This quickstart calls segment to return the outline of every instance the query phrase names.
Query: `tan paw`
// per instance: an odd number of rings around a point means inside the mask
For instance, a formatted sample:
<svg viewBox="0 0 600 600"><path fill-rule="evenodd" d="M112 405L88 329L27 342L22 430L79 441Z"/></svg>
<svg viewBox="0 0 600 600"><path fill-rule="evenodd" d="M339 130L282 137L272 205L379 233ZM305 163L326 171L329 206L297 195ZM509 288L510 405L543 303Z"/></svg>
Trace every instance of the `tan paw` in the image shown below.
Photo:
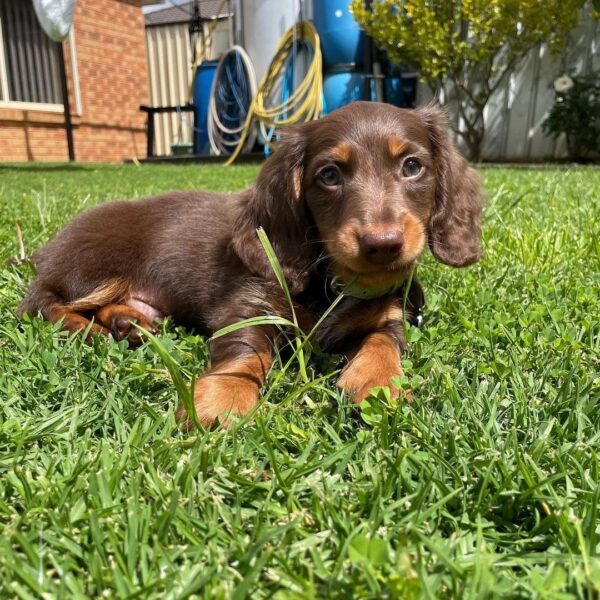
<svg viewBox="0 0 600 600"><path fill-rule="evenodd" d="M143 314L136 310L124 305L113 304L103 307L97 311L95 318L106 327L107 327L114 338L119 341L125 339L133 346L139 346L143 341L143 333L135 326L138 325L152 333L156 333L156 329L153 325Z"/></svg>
<svg viewBox="0 0 600 600"><path fill-rule="evenodd" d="M343 390L351 397L353 402L359 403L368 396L373 388L387 386L389 387L392 398L398 398L402 392L391 382L394 377L402 375L401 369L393 370L385 373L380 371L374 375L368 375L360 366L352 362L343 371L337 383L338 387ZM402 394L407 401L411 401L412 397L409 391L403 391Z"/></svg>
<svg viewBox="0 0 600 600"><path fill-rule="evenodd" d="M392 357L387 360L381 356L361 352L344 368L337 383L338 387L346 392L355 403L359 403L368 396L373 388L380 387L389 387L392 399L402 396L408 402L412 402L412 393L408 390L401 390L394 385L392 379L404 375L399 359Z"/></svg>
<svg viewBox="0 0 600 600"><path fill-rule="evenodd" d="M337 384L340 388L349 394L355 403L359 403L367 397L372 389L376 387L389 387L392 398L398 398L402 392L392 383L392 378L404 375L400 363L400 356L398 348L394 340L384 333L375 332L366 337L361 344L354 357L343 370ZM410 392L403 390L402 394L407 401L413 400Z"/></svg>
<svg viewBox="0 0 600 600"><path fill-rule="evenodd" d="M239 417L248 413L259 402L259 388L256 383L241 376L231 375L224 373L209 373L196 382L194 397L194 405L198 419L203 426L207 428L219 423L229 428L233 423L232 417ZM187 414L184 408L180 406L178 412L178 419L184 428L193 429L194 423Z"/></svg>

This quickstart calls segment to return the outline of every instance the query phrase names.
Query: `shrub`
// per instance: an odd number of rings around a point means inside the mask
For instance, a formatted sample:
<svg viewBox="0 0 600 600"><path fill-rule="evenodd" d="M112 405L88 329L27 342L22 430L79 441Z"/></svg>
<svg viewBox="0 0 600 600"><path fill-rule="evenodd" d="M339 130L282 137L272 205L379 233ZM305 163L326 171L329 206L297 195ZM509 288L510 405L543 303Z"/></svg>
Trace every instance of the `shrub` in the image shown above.
<svg viewBox="0 0 600 600"><path fill-rule="evenodd" d="M440 0L351 0L351 9L359 25L383 48L394 62L410 64L438 99L452 97L457 101L460 124L456 132L464 140L470 158L479 162L485 131L484 111L492 95L510 74L518 70L525 56L541 43L547 43L555 55L564 48L571 30L578 24L581 9L591 5L593 17L599 16L600 0Z"/></svg>
<svg viewBox="0 0 600 600"><path fill-rule="evenodd" d="M567 76L560 77L554 83L556 95L555 103L543 125L543 131L555 139L565 133L569 158L575 161L583 161L600 155L600 73L594 73L590 75L571 78Z"/></svg>

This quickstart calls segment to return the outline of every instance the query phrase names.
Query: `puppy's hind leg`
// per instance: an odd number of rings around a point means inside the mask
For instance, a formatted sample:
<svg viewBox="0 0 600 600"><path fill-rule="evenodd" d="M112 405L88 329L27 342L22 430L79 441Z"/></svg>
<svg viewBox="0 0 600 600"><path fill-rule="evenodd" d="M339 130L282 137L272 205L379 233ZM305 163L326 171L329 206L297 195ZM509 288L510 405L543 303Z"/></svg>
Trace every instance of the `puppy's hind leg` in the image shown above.
<svg viewBox="0 0 600 600"><path fill-rule="evenodd" d="M88 339L92 334L98 334L107 337L109 333L108 329L78 313L69 309L68 305L57 303L50 306L48 310L43 313L43 316L53 323L62 321L62 327L72 333L85 330L89 327Z"/></svg>
<svg viewBox="0 0 600 600"><path fill-rule="evenodd" d="M98 334L108 336L109 331L104 327L91 321L63 300L59 295L52 291L38 286L32 286L32 288L27 296L20 305L17 312L20 317L27 313L33 316L40 314L45 319L53 323L61 322L63 328L72 333L85 330L89 327L89 335Z"/></svg>
<svg viewBox="0 0 600 600"><path fill-rule="evenodd" d="M108 329L116 340L127 339L130 344L134 346L140 345L143 341L141 331L135 327L138 325L152 333L157 332L151 321L141 312L131 307L124 304L108 304L97 311L94 316L96 321Z"/></svg>
<svg viewBox="0 0 600 600"><path fill-rule="evenodd" d="M28 294L19 307L17 312L21 316L26 313L34 315L38 314L53 323L62 322L63 328L73 333L90 327L89 334L100 334L108 337L109 329L101 324L92 321L84 315L97 310L107 304L117 302L127 295L130 286L125 280L119 279L110 280L98 286L86 295L67 302L63 297L39 277L30 287Z"/></svg>

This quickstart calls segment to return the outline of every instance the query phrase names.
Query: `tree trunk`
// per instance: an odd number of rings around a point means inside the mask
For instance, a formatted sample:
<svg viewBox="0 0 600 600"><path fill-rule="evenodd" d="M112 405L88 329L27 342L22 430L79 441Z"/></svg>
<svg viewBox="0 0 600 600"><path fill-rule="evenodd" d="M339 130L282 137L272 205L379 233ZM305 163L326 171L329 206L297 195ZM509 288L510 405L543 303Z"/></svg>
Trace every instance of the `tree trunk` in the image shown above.
<svg viewBox="0 0 600 600"><path fill-rule="evenodd" d="M454 131L463 139L466 145L466 155L469 160L475 162L480 162L481 158L482 146L485 133L484 110L487 98L482 102L476 102L471 94L465 88L462 82L455 79L452 84L457 104L459 121Z"/></svg>

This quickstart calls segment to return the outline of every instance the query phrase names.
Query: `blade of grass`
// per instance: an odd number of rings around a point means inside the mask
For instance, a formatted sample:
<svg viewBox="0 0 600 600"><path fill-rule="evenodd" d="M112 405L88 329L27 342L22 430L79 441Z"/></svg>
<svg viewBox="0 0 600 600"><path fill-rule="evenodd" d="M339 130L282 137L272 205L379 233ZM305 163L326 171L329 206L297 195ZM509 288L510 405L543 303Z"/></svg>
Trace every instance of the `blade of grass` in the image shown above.
<svg viewBox="0 0 600 600"><path fill-rule="evenodd" d="M181 373L181 367L173 358L159 339L150 332L139 325L135 324L136 328L142 332L148 339L151 345L160 358L167 369L175 386L179 403L183 404L188 416L199 430L204 430L197 416L193 401L194 395L194 381L192 381L191 386L188 387Z"/></svg>
<svg viewBox="0 0 600 600"><path fill-rule="evenodd" d="M290 307L294 329L295 343L296 347L300 373L305 383L309 381L308 375L306 369L306 360L304 352L304 344L301 342L304 335L299 326L293 305L293 301L280 264L273 248L263 228L259 226L257 233L259 240L264 250L271 267L285 295Z"/></svg>
<svg viewBox="0 0 600 600"><path fill-rule="evenodd" d="M253 326L262 325L273 325L289 327L295 327L294 323L282 317L265 315L267 316L253 317L239 321L230 325L220 329L213 334L210 339L213 340L238 330Z"/></svg>

